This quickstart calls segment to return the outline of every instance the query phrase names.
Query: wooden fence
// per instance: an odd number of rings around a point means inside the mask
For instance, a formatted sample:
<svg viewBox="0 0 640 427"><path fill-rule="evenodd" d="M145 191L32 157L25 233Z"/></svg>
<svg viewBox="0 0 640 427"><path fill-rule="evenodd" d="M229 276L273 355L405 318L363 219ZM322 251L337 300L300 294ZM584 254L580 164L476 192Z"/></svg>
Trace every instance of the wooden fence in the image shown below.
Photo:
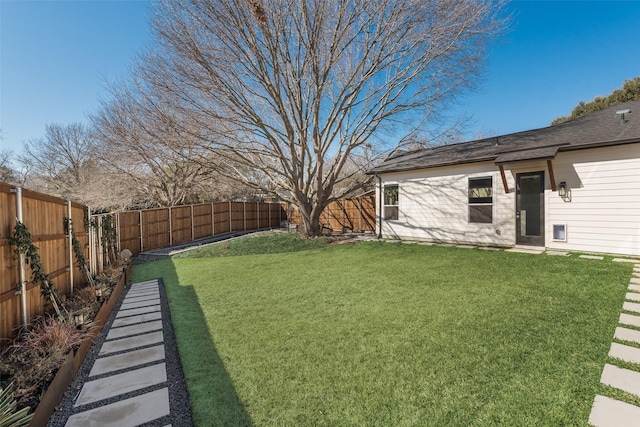
<svg viewBox="0 0 640 427"><path fill-rule="evenodd" d="M85 286L83 276L76 266L68 235L64 231L64 217L70 217L92 274L102 270L105 260L102 242L103 222L106 216L111 216L117 235L119 250L128 249L134 254L237 231L266 229L280 227L283 221L301 225L301 216L293 209L288 209L287 204L258 202L220 202L135 211L127 211L111 214L92 216L95 226L89 232L84 228L86 206L24 189L19 190L0 182L0 348L4 339L15 336L16 331L24 322L44 313L45 302L41 296L39 287L31 282L27 283L24 299L20 290L19 266L13 255L13 250L8 241L12 234L16 223L18 199L22 200L22 223L27 226L37 247L45 270L49 274L56 289L62 294L69 296L75 289ZM375 200L371 195L356 198L344 199L331 203L322 214L321 221L324 231L343 232L375 232ZM31 276L30 268L24 267L28 282Z"/></svg>
<svg viewBox="0 0 640 427"><path fill-rule="evenodd" d="M324 232L341 233L351 232L358 233L374 233L376 225L375 216L375 196L364 195L359 197L340 199L329 204L322 213L320 219L321 226ZM298 225L302 225L302 218L298 211L291 206L287 206L286 210L291 223Z"/></svg>
<svg viewBox="0 0 640 427"><path fill-rule="evenodd" d="M19 262L14 258L14 249L8 242L13 233L20 210L22 211L22 222L28 229L34 243L39 249L39 253L44 270L48 273L55 288L63 295L69 295L74 289L85 285L82 274L75 265L75 261L68 236L65 232L64 217L71 217L77 237L87 256L88 234L84 228L84 218L85 206L24 189L18 189L0 182L0 347L3 347L4 339L12 338L24 322L44 313L45 305L38 285L30 282L31 272L28 266L24 266L26 282L24 296L21 291Z"/></svg>
<svg viewBox="0 0 640 427"><path fill-rule="evenodd" d="M134 211L125 211L117 214L118 245L120 249L128 249L134 254L145 251L173 246L192 241L236 231L267 229L280 227L281 221L286 220L286 215L280 203L252 202L215 202L211 203Z"/></svg>

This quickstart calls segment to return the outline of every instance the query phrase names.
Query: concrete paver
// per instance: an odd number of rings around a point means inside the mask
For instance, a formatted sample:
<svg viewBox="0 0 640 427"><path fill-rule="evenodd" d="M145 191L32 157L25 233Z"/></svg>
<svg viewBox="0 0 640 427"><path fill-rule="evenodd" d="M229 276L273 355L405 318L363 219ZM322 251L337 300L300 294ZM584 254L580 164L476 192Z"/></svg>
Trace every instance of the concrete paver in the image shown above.
<svg viewBox="0 0 640 427"><path fill-rule="evenodd" d="M604 258L603 256L587 255L579 255L579 258L585 259L598 260L603 260Z"/></svg>
<svg viewBox="0 0 640 427"><path fill-rule="evenodd" d="M165 382L167 381L165 362L147 367L133 370L124 373L112 375L108 377L96 380L86 382L83 387L76 401L75 406L79 406L117 396Z"/></svg>
<svg viewBox="0 0 640 427"><path fill-rule="evenodd" d="M118 318L136 315L154 312L156 311L160 311L160 305L153 305L155 306L151 306L133 309L125 310L121 310L117 313L116 318Z"/></svg>
<svg viewBox="0 0 640 427"><path fill-rule="evenodd" d="M622 344L616 343L612 343L608 356L619 359L624 361L633 363L640 364L640 348L633 347Z"/></svg>
<svg viewBox="0 0 640 427"><path fill-rule="evenodd" d="M628 287L629 290L637 292L640 292L640 285L638 285L630 284Z"/></svg>
<svg viewBox="0 0 640 427"><path fill-rule="evenodd" d="M553 251L549 250L545 253L550 256L569 256L569 252L563 251Z"/></svg>
<svg viewBox="0 0 640 427"><path fill-rule="evenodd" d="M622 427L637 426L640 419L640 407L603 396L597 395L594 401L588 423L596 427Z"/></svg>
<svg viewBox="0 0 640 427"><path fill-rule="evenodd" d="M104 342L100 350L99 355L104 355L117 352L134 349L163 342L163 331L157 331L146 334Z"/></svg>
<svg viewBox="0 0 640 427"><path fill-rule="evenodd" d="M637 263L640 261L636 259L622 258L614 258L613 261L616 262L636 263Z"/></svg>
<svg viewBox="0 0 640 427"><path fill-rule="evenodd" d="M510 248L512 249L506 249L505 252L521 253L530 254L541 254L545 251L541 249L540 250L534 249Z"/></svg>
<svg viewBox="0 0 640 427"><path fill-rule="evenodd" d="M640 303L624 302L623 304L623 308L624 310L633 312L640 313Z"/></svg>
<svg viewBox="0 0 640 427"><path fill-rule="evenodd" d="M637 278L633 277L630 279L630 283L635 284L640 284L640 278Z"/></svg>
<svg viewBox="0 0 640 427"><path fill-rule="evenodd" d="M608 385L640 397L640 372L633 371L628 369L620 368L614 365L606 364L601 377L601 383Z"/></svg>
<svg viewBox="0 0 640 427"><path fill-rule="evenodd" d="M640 343L640 331L630 329L621 327L617 327L615 331L614 337L619 340L627 341L636 343Z"/></svg>
<svg viewBox="0 0 640 427"><path fill-rule="evenodd" d="M65 427L132 427L147 423L159 418L169 415L170 411L169 398L169 393L167 387L162 389L113 403L73 415L68 420Z"/></svg>
<svg viewBox="0 0 640 427"><path fill-rule="evenodd" d="M147 300L130 302L126 301L122 304L120 308L121 310L125 310L144 307L152 305L158 305L160 304L160 300L161 299L157 298L155 299Z"/></svg>
<svg viewBox="0 0 640 427"><path fill-rule="evenodd" d="M159 297L155 295L149 295L147 296L142 296L138 297L136 296L128 298L124 301L122 302L125 303L125 302L128 304L134 302L146 301L156 299Z"/></svg>
<svg viewBox="0 0 640 427"><path fill-rule="evenodd" d="M634 301L640 301L640 293L632 292L628 292L625 297L627 300Z"/></svg>
<svg viewBox="0 0 640 427"><path fill-rule="evenodd" d="M159 291L157 290L145 290L137 292L131 294L130 297L136 297L153 296L158 297L159 295Z"/></svg>
<svg viewBox="0 0 640 427"><path fill-rule="evenodd" d="M165 356L164 345L157 345L157 346L135 350L120 354L100 358L95 361L93 367L90 372L89 377L97 376L131 367L134 367L152 362L164 360Z"/></svg>
<svg viewBox="0 0 640 427"><path fill-rule="evenodd" d="M628 325L640 327L640 316L630 315L632 314L621 313L619 320L620 325L621 324Z"/></svg>
<svg viewBox="0 0 640 427"><path fill-rule="evenodd" d="M156 321L136 324L120 327L112 328L107 335L106 340L110 340L135 335L146 333L159 330L162 330L162 323L161 319Z"/></svg>
<svg viewBox="0 0 640 427"><path fill-rule="evenodd" d="M119 327L124 326L156 320L162 319L162 315L159 311L157 312L149 313L135 316L131 316L118 319L115 319L110 327Z"/></svg>

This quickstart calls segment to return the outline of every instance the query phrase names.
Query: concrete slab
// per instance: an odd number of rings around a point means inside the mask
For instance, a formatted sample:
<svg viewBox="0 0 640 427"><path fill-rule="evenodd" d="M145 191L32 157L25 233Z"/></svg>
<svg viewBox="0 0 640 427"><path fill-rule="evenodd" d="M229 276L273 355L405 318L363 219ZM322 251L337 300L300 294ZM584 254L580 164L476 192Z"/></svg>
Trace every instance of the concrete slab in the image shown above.
<svg viewBox="0 0 640 427"><path fill-rule="evenodd" d="M478 249L488 251L502 251L502 249L501 248L493 247L484 247L480 246L482 247L478 247Z"/></svg>
<svg viewBox="0 0 640 427"><path fill-rule="evenodd" d="M156 346L132 351L121 354L96 359L89 375L91 377L104 374L153 362L164 360L165 356L164 345L158 345Z"/></svg>
<svg viewBox="0 0 640 427"><path fill-rule="evenodd" d="M166 370L166 363L161 363L147 367L138 369L96 380L86 382L83 387L78 397L74 406L77 407L134 391L162 383L167 381Z"/></svg>
<svg viewBox="0 0 640 427"><path fill-rule="evenodd" d="M627 292L625 297L627 300L634 301L640 301L640 293L633 292L629 292L628 294Z"/></svg>
<svg viewBox="0 0 640 427"><path fill-rule="evenodd" d="M436 244L432 242L420 242L417 244L425 246L433 246Z"/></svg>
<svg viewBox="0 0 640 427"><path fill-rule="evenodd" d="M623 305L623 309L627 311L635 312L636 313L640 313L640 303L624 302Z"/></svg>
<svg viewBox="0 0 640 427"><path fill-rule="evenodd" d="M162 318L162 313L158 311L158 312L149 313L135 316L126 317L114 320L111 327L118 327L136 324L150 321L154 320L158 320Z"/></svg>
<svg viewBox="0 0 640 427"><path fill-rule="evenodd" d="M633 277L630 279L630 283L635 284L640 284L640 278L637 278Z"/></svg>
<svg viewBox="0 0 640 427"><path fill-rule="evenodd" d="M111 328L106 337L106 340L109 340L126 337L150 332L160 330L163 328L161 319L156 321L142 323L126 326L121 327Z"/></svg>
<svg viewBox="0 0 640 427"><path fill-rule="evenodd" d="M506 249L505 252L521 253L532 254L541 254L545 251L541 250L528 249L516 248L512 248L510 249Z"/></svg>
<svg viewBox="0 0 640 427"><path fill-rule="evenodd" d="M419 242L415 241L408 241L404 240L400 242L403 244L416 244Z"/></svg>
<svg viewBox="0 0 640 427"><path fill-rule="evenodd" d="M628 287L629 290L637 292L640 292L640 285L638 285L630 284Z"/></svg>
<svg viewBox="0 0 640 427"><path fill-rule="evenodd" d="M456 248L471 249L473 249L477 247L473 245L472 245L455 245Z"/></svg>
<svg viewBox="0 0 640 427"><path fill-rule="evenodd" d="M115 318L120 318L124 317L131 316L148 313L159 311L161 310L160 305L153 305L153 306L131 309L119 310Z"/></svg>
<svg viewBox="0 0 640 427"><path fill-rule="evenodd" d="M387 239L382 241L385 241L383 242L390 243L400 243L401 241L402 240L394 239Z"/></svg>
<svg viewBox="0 0 640 427"><path fill-rule="evenodd" d="M159 279L151 279L146 281L140 282L138 282L131 284L131 287L139 286L147 284L157 284L159 283Z"/></svg>
<svg viewBox="0 0 640 427"><path fill-rule="evenodd" d="M150 422L165 416L169 415L170 411L168 388L158 390L83 412L71 416L64 427L133 427Z"/></svg>
<svg viewBox="0 0 640 427"><path fill-rule="evenodd" d="M455 246L453 244L443 243L436 243L435 246L442 247L451 247Z"/></svg>
<svg viewBox="0 0 640 427"><path fill-rule="evenodd" d="M569 256L569 252L561 251L546 251L546 254L550 256Z"/></svg>
<svg viewBox="0 0 640 427"><path fill-rule="evenodd" d="M104 342L99 353L100 356L113 353L127 350L131 350L142 347L154 344L158 344L163 342L163 335L162 331L157 331L146 334Z"/></svg>
<svg viewBox="0 0 640 427"><path fill-rule="evenodd" d="M145 296L135 296L128 298L123 299L123 303L127 303L138 302L156 299L159 297L155 295L147 295Z"/></svg>
<svg viewBox="0 0 640 427"><path fill-rule="evenodd" d="M608 356L625 361L633 363L640 364L640 348L637 348L617 343L612 343Z"/></svg>
<svg viewBox="0 0 640 427"><path fill-rule="evenodd" d="M611 386L640 397L640 372L633 371L628 369L620 368L616 366L608 364L605 365L601 378L601 383Z"/></svg>
<svg viewBox="0 0 640 427"><path fill-rule="evenodd" d="M595 260L603 260L604 258L603 256L587 255L579 255L579 258Z"/></svg>
<svg viewBox="0 0 640 427"><path fill-rule="evenodd" d="M632 342L640 344L640 331L630 329L621 327L617 327L615 331L614 337L619 340Z"/></svg>
<svg viewBox="0 0 640 427"><path fill-rule="evenodd" d="M158 296L159 294L159 290L144 290L140 291L136 291L131 293L127 295L124 299L140 297L153 295Z"/></svg>
<svg viewBox="0 0 640 427"><path fill-rule="evenodd" d="M155 298L157 299L153 299L144 301L130 302L126 300L122 302L124 303L120 306L120 310L126 309L124 310L130 309L144 307L152 305L159 305L160 303L160 298Z"/></svg>
<svg viewBox="0 0 640 427"><path fill-rule="evenodd" d="M603 396L597 395L594 400L592 408L588 422L595 427L618 427L638 425L638 420L640 420L640 407Z"/></svg>
<svg viewBox="0 0 640 427"><path fill-rule="evenodd" d="M620 315L619 322L621 324L635 326L640 327L640 316L636 316L628 314L623 313Z"/></svg>
<svg viewBox="0 0 640 427"><path fill-rule="evenodd" d="M640 262L640 261L636 259L620 258L615 258L614 257L613 262L619 262L632 263L636 263Z"/></svg>

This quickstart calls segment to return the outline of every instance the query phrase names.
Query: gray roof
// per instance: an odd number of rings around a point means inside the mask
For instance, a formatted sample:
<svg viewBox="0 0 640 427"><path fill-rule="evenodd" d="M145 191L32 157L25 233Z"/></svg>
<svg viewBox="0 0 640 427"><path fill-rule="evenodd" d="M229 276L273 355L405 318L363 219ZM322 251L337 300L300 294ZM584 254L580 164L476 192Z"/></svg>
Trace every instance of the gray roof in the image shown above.
<svg viewBox="0 0 640 427"><path fill-rule="evenodd" d="M607 108L559 125L466 142L419 150L390 156L384 162L368 171L369 174L379 174L485 161L493 161L498 164L537 159L553 159L558 152L602 146L617 145L635 142L640 142L640 101L631 101ZM621 114L615 114L622 110L631 110L623 118Z"/></svg>

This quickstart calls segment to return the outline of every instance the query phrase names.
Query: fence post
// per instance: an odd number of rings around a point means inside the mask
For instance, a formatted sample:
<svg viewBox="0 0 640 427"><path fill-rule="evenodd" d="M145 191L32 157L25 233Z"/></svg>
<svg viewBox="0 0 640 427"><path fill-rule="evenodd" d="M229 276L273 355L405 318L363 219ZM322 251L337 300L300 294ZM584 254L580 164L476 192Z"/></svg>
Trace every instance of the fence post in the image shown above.
<svg viewBox="0 0 640 427"><path fill-rule="evenodd" d="M229 201L229 232L231 232L233 231L232 220L232 203L233 202Z"/></svg>
<svg viewBox="0 0 640 427"><path fill-rule="evenodd" d="M169 246L173 246L172 229L172 207L168 207L169 221Z"/></svg>
<svg viewBox="0 0 640 427"><path fill-rule="evenodd" d="M193 208L193 204L190 205L191 221L191 241L194 241L195 239L195 235L194 231L195 227L194 220Z"/></svg>
<svg viewBox="0 0 640 427"><path fill-rule="evenodd" d="M72 210L71 201L66 202L67 206L68 228L68 247L69 265L69 275L70 285L69 287L70 297L73 297L74 289L73 259L73 245L72 240L73 236L72 229L73 225L72 220Z"/></svg>
<svg viewBox="0 0 640 427"><path fill-rule="evenodd" d="M215 236L215 221L214 208L214 204L215 203L211 202L211 217L212 233L212 237Z"/></svg>
<svg viewBox="0 0 640 427"><path fill-rule="evenodd" d="M140 252L143 252L144 250L144 246L143 239L144 241L143 232L143 227L142 214L142 210L140 210L139 213L139 218L140 238Z"/></svg>
<svg viewBox="0 0 640 427"><path fill-rule="evenodd" d="M247 227L246 222L246 201L243 201L243 215L244 229L246 232Z"/></svg>
<svg viewBox="0 0 640 427"><path fill-rule="evenodd" d="M97 228L98 226L97 235L97 247L98 271L103 271L104 267L104 254L102 238L102 222L103 218L102 215L97 217Z"/></svg>
<svg viewBox="0 0 640 427"><path fill-rule="evenodd" d="M268 228L272 228L271 215L271 202L268 202Z"/></svg>
<svg viewBox="0 0 640 427"><path fill-rule="evenodd" d="M116 225L116 230L117 246L118 252L122 252L121 243L121 239L120 234L121 236L120 229L120 212L116 212L118 213L115 213Z"/></svg>
<svg viewBox="0 0 640 427"><path fill-rule="evenodd" d="M22 325L22 333L26 333L28 330L28 324L26 292L26 288L25 255L21 253L19 256L19 269L20 291L16 292L20 294L21 319ZM22 187L17 187L10 190L16 194L16 211L17 221L22 224L23 222L22 195Z"/></svg>
<svg viewBox="0 0 640 427"><path fill-rule="evenodd" d="M259 203L261 202L256 202L256 218L257 222L256 225L256 230L259 230L261 225L261 220L260 216Z"/></svg>

